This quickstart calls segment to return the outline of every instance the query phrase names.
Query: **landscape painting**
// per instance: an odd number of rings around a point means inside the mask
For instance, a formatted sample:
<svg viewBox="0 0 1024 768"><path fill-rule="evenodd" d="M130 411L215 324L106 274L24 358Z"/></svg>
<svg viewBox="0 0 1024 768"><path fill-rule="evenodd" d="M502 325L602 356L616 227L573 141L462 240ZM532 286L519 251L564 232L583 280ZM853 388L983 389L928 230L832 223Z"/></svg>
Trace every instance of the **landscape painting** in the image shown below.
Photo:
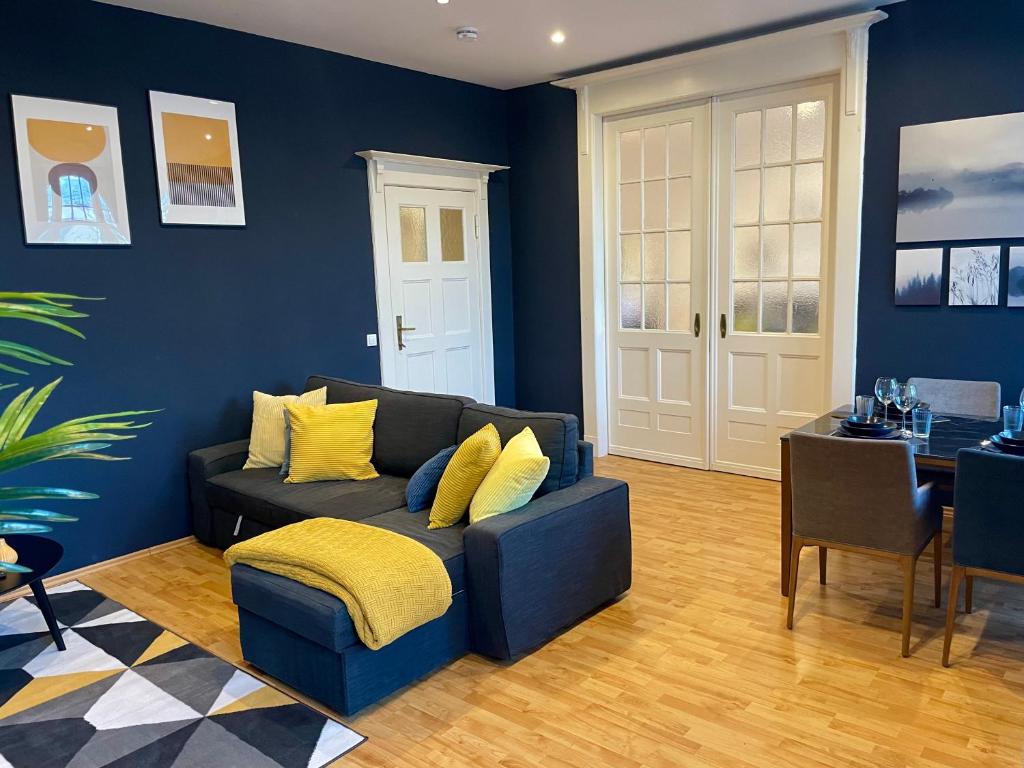
<svg viewBox="0 0 1024 768"><path fill-rule="evenodd" d="M1007 306L1012 307L1024 307L1024 247L1017 247L1009 248L1008 295Z"/></svg>
<svg viewBox="0 0 1024 768"><path fill-rule="evenodd" d="M980 247L952 248L950 254L949 306L994 306L998 304L1000 281L1000 245Z"/></svg>
<svg viewBox="0 0 1024 768"><path fill-rule="evenodd" d="M902 243L965 239L986 239L1024 237L1024 112L901 127L897 224L897 241Z"/></svg>
<svg viewBox="0 0 1024 768"><path fill-rule="evenodd" d="M895 304L901 306L941 305L942 267L943 248L931 248L929 249L900 249L896 253L895 290Z"/></svg>

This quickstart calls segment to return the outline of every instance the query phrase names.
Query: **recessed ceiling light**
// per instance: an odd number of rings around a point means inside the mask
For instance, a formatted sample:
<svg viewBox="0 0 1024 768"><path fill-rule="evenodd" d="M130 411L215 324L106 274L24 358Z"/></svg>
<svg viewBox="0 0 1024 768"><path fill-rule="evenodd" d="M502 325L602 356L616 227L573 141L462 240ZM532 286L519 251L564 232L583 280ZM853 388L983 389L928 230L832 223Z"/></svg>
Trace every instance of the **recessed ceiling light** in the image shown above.
<svg viewBox="0 0 1024 768"><path fill-rule="evenodd" d="M449 2L449 0L437 0L437 3L442 5L450 3Z"/></svg>
<svg viewBox="0 0 1024 768"><path fill-rule="evenodd" d="M557 45L562 45L565 41L566 37L563 31L559 30L555 30L550 36L551 42Z"/></svg>
<svg viewBox="0 0 1024 768"><path fill-rule="evenodd" d="M456 28L456 35L458 40L465 41L474 41L478 39L479 33L475 27L467 26Z"/></svg>

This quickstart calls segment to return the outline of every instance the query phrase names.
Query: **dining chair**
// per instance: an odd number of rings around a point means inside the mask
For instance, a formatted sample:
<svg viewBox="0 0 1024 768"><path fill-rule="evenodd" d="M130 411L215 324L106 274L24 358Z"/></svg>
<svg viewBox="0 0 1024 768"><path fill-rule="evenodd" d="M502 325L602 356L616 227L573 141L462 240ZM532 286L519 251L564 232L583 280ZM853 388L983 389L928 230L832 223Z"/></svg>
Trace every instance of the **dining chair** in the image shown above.
<svg viewBox="0 0 1024 768"><path fill-rule="evenodd" d="M955 524L953 528L953 564L947 610L942 665L948 666L960 585L966 583L965 612L972 612L974 576L992 578L1024 584L1024 528L1021 524L1023 505L1021 493L1024 488L1024 457L993 453L979 448L961 449L957 455L955 490Z"/></svg>
<svg viewBox="0 0 1024 768"><path fill-rule="evenodd" d="M792 497L792 552L790 568L787 627L792 630L800 551L805 546L817 546L819 550L819 577L822 584L826 583L827 549L834 549L887 557L898 561L903 573L902 656L909 656L911 622L917 560L930 541L934 544L934 601L937 608L941 600L941 508L934 497L931 484L918 488L914 460L911 446L904 441L853 439L795 432L789 435Z"/></svg>
<svg viewBox="0 0 1024 768"><path fill-rule="evenodd" d="M916 385L919 401L928 402L933 413L993 420L1000 419L1001 397L1001 388L999 382L911 377L907 382Z"/></svg>

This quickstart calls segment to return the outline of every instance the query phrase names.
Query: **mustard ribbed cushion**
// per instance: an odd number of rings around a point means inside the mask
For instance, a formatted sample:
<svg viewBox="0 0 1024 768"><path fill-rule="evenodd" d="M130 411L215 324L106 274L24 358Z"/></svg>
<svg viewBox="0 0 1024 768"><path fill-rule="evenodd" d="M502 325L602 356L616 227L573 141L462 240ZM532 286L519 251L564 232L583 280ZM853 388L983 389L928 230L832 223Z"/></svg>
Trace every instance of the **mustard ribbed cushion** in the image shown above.
<svg viewBox="0 0 1024 768"><path fill-rule="evenodd" d="M364 402L331 404L320 406L306 406L291 404L287 406L291 428L291 452L289 473L284 482L293 483L341 479L362 480L374 479L379 476L371 462L373 450L373 426L378 400L369 400Z"/></svg>
<svg viewBox="0 0 1024 768"><path fill-rule="evenodd" d="M528 426L508 442L475 493L470 504L469 519L471 524L495 515L518 509L528 503L547 475L551 460L543 454L532 430Z"/></svg>
<svg viewBox="0 0 1024 768"><path fill-rule="evenodd" d="M253 391L253 417L248 457L243 469L263 468L281 466L285 456L285 434L284 409L289 404L315 405L323 406L326 401L326 386L300 395L273 396L257 391Z"/></svg>
<svg viewBox="0 0 1024 768"><path fill-rule="evenodd" d="M501 452L500 436L493 424L487 424L464 441L455 452L442 475L430 514L428 528L432 529L448 527L458 523L465 514L476 491Z"/></svg>

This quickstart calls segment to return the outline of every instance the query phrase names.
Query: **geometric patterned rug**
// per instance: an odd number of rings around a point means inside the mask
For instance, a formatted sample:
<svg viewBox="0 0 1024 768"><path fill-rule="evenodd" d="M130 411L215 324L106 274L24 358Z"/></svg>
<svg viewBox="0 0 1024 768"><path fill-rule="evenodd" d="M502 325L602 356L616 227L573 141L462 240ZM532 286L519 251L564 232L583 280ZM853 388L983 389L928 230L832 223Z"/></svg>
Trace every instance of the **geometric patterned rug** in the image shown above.
<svg viewBox="0 0 1024 768"><path fill-rule="evenodd" d="M365 741L364 737L78 582L69 582L48 593L68 650L57 652L33 598L19 598L0 607L0 768L229 768L321 768Z"/></svg>

